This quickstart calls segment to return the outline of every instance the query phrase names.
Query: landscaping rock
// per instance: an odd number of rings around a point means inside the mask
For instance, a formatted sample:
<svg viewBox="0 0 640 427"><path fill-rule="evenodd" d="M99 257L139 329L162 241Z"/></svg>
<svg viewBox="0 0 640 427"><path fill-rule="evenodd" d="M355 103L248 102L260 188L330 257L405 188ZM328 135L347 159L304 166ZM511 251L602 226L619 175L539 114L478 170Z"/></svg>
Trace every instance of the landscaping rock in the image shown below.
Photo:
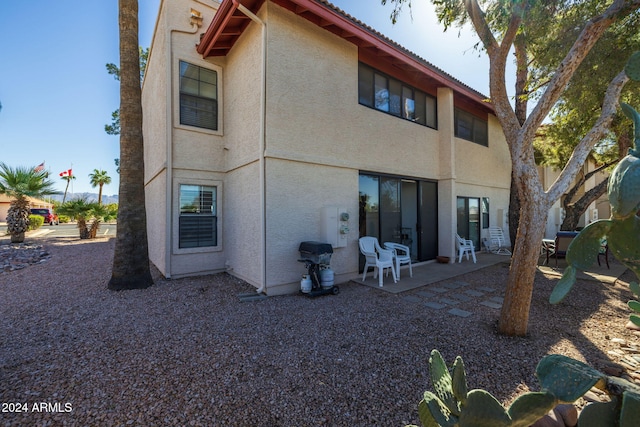
<svg viewBox="0 0 640 427"><path fill-rule="evenodd" d="M23 269L29 265L36 264L49 260L51 257L50 253L43 249L43 245L29 244L22 243L20 244L9 244L0 246L0 273Z"/></svg>
<svg viewBox="0 0 640 427"><path fill-rule="evenodd" d="M575 406L571 404L562 404L557 406L546 415L531 426L532 427L575 427L577 424L578 412Z"/></svg>

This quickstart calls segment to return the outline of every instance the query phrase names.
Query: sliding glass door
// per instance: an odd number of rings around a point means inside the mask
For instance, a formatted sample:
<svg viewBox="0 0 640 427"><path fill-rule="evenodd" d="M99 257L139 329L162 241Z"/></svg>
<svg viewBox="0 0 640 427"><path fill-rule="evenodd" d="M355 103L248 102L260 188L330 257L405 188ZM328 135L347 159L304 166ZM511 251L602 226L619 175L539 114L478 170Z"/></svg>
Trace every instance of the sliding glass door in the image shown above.
<svg viewBox="0 0 640 427"><path fill-rule="evenodd" d="M480 247L480 198L461 197L457 197L457 234L464 238L472 240L477 251Z"/></svg>
<svg viewBox="0 0 640 427"><path fill-rule="evenodd" d="M433 182L400 177L371 174L361 174L359 186L360 209L359 216L359 226L360 236L372 236L378 238L381 244L385 242L396 242L409 246L413 260L420 261L436 258L437 252L437 183Z"/></svg>

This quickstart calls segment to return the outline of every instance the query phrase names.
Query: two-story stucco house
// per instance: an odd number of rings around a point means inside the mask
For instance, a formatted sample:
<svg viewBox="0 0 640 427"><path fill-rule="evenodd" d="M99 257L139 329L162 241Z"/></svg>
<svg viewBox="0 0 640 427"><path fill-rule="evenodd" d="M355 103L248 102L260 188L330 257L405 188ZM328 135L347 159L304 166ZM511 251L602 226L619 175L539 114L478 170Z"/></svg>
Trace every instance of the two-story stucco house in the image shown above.
<svg viewBox="0 0 640 427"><path fill-rule="evenodd" d="M143 86L146 194L151 260L167 278L227 271L271 295L296 291L305 272L298 251L300 242L314 240L333 244L331 265L338 283L357 276L361 266L357 239L365 234L410 245L415 262L432 260L439 254L453 257L455 232L474 240L478 249L489 225L507 226L504 222L509 203L510 159L504 137L491 105L484 96L323 0L172 0L161 4Z"/></svg>

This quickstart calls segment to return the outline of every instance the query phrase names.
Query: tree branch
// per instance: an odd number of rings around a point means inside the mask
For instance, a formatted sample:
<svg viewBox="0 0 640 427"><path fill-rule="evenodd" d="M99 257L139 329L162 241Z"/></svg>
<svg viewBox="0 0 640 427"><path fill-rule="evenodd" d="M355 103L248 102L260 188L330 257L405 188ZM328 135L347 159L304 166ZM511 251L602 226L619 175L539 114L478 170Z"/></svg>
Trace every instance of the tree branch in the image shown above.
<svg viewBox="0 0 640 427"><path fill-rule="evenodd" d="M573 198L579 189L584 183L587 180L593 176L598 173L617 162L618 159L611 161L604 164L591 171L586 174L580 173L580 176L578 180L562 198L562 203L563 207L567 208L567 206L575 203L579 203L583 198L584 196L579 199L578 202L572 202ZM598 194L597 198L598 197L602 194Z"/></svg>
<svg viewBox="0 0 640 427"><path fill-rule="evenodd" d="M490 57L495 54L495 51L498 50L499 46L491 31L485 18L485 15L476 0L465 0L465 7L475 29Z"/></svg>
<svg viewBox="0 0 640 427"><path fill-rule="evenodd" d="M512 44L515 38L522 18L516 14L513 14L503 38L502 43L499 44L493 35L485 18L485 15L478 4L477 0L465 0L465 7L476 32L480 38L486 50L490 60L490 92L491 100L495 107L496 114L498 118L503 125L508 124L509 129L507 135L511 131L516 131L520 128L520 124L517 119L509 100L505 84L505 77L507 57Z"/></svg>
<svg viewBox="0 0 640 427"><path fill-rule="evenodd" d="M580 141L574 150L569 160L554 183L547 190L548 197L552 200L557 200L562 195L563 189L568 187L572 179L577 173L584 163L587 157L597 142L605 136L616 112L621 92L624 86L630 80L623 70L610 83L605 94L601 113L597 121L589 131Z"/></svg>
<svg viewBox="0 0 640 427"><path fill-rule="evenodd" d="M565 57L556 69L553 77L547 89L539 100L524 126L525 135L532 136L558 100L572 76L589 52L605 31L619 16L629 13L640 6L640 0L615 0L613 4L602 14L591 19L585 26L577 39Z"/></svg>

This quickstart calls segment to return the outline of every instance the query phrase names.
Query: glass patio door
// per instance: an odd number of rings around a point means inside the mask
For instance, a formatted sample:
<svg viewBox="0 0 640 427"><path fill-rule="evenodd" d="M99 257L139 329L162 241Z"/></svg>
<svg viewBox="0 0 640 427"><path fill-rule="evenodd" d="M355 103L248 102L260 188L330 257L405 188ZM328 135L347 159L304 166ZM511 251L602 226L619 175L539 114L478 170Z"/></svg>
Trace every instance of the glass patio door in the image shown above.
<svg viewBox="0 0 640 427"><path fill-rule="evenodd" d="M360 236L372 236L377 238L382 245L386 241L399 243L409 246L412 258L417 261L422 261L435 258L437 254L437 183L407 178L369 174L361 174L359 186L359 230Z"/></svg>
<svg viewBox="0 0 640 427"><path fill-rule="evenodd" d="M480 198L461 197L457 197L457 233L462 237L473 241L476 251L480 248Z"/></svg>

